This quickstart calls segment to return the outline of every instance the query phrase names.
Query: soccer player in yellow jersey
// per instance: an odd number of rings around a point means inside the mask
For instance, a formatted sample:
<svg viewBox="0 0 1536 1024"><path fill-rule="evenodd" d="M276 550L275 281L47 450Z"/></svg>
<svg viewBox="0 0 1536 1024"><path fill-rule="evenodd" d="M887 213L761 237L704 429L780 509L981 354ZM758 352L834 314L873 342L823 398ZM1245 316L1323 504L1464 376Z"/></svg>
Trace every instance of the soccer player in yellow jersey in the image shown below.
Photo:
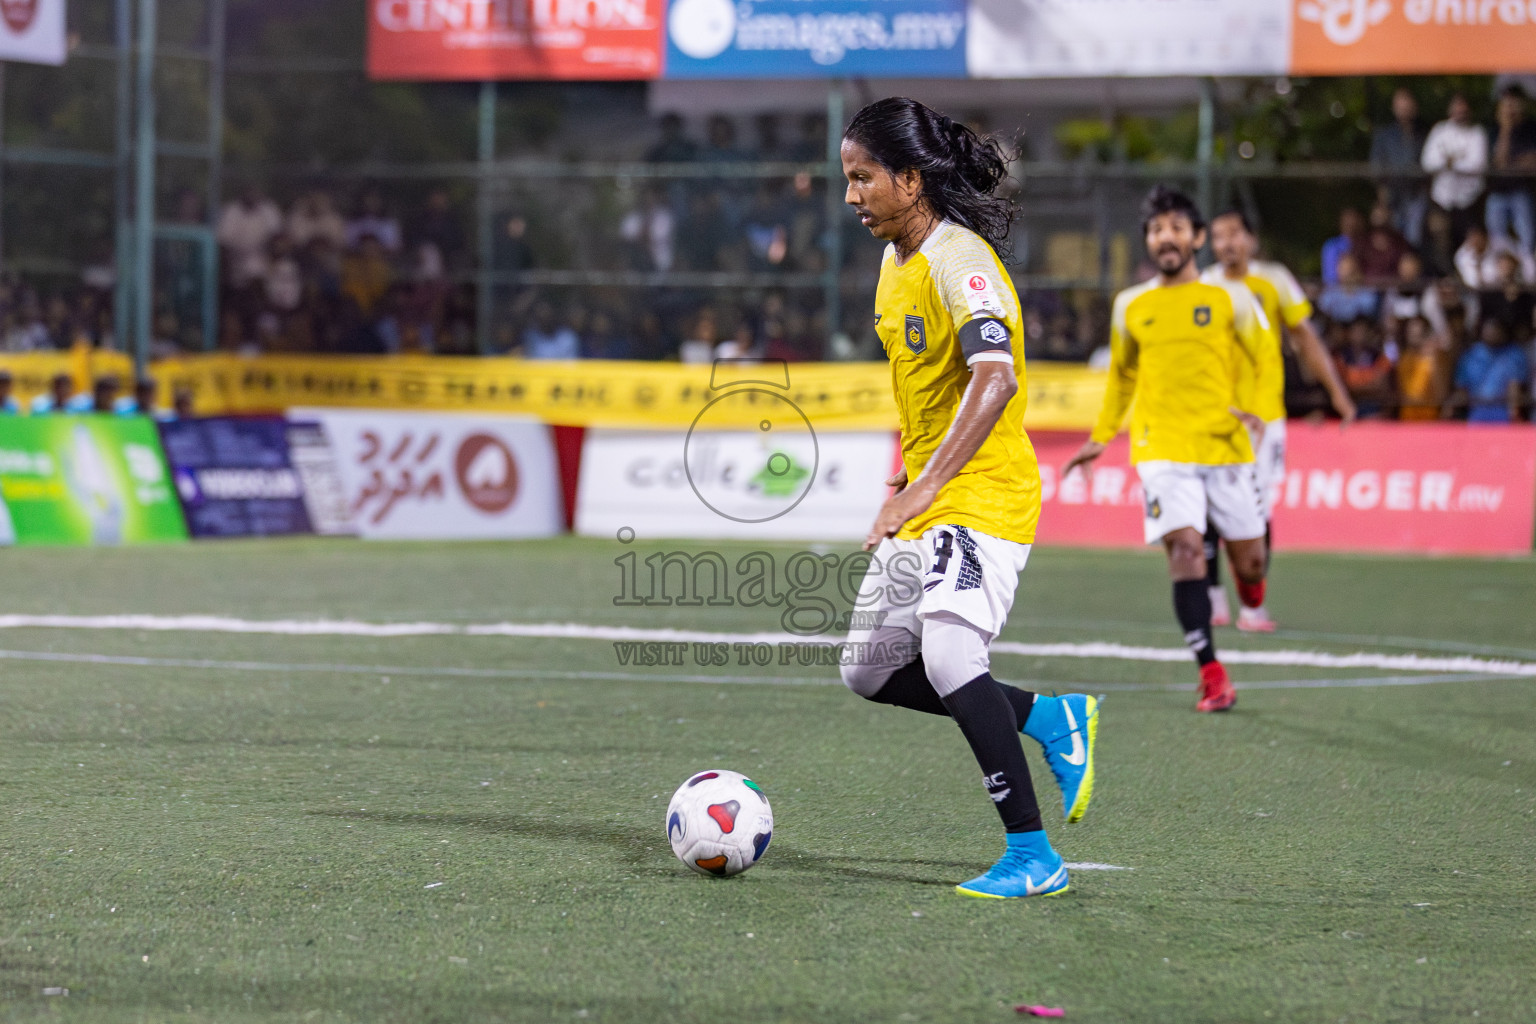
<svg viewBox="0 0 1536 1024"><path fill-rule="evenodd" d="M1325 386L1335 409L1346 424L1354 420L1357 411L1324 345L1309 322L1313 308L1295 278L1283 264L1253 259L1259 243L1244 213L1235 209L1212 218L1211 243L1218 260L1202 274L1202 280L1227 288L1236 302L1253 301L1261 312L1266 339L1258 366L1241 363L1242 370L1254 369L1252 411L1266 424L1262 435L1253 438L1256 456L1255 470L1266 527L1266 552L1272 552L1272 505L1284 482L1286 430L1284 347L1287 339L1302 365ZM1213 526L1206 532L1207 581L1212 601L1214 626L1230 623L1226 594L1219 577L1219 539ZM1264 592L1239 581L1240 610L1236 626L1243 631L1272 632L1275 626L1264 605Z"/></svg>
<svg viewBox="0 0 1536 1024"><path fill-rule="evenodd" d="M847 185L845 200L875 237L888 241L876 298L876 328L889 358L900 421L903 467L865 542L874 555L862 584L842 670L844 683L872 701L953 718L972 748L1006 831L1007 852L988 872L957 887L965 895L996 898L1054 895L1069 888L1066 866L1046 838L1019 732L1038 740L1062 790L1064 816L1079 821L1092 795L1098 702L1082 694L1047 697L1000 684L990 675L989 646L1003 628L1034 539L1041 501L1039 466L1022 424L1025 404L1023 336L1018 299L996 249L1006 244L1014 208L992 194L1007 172L999 146L912 99L875 102L858 113L845 132L840 155Z"/></svg>
<svg viewBox="0 0 1536 1024"><path fill-rule="evenodd" d="M1155 278L1118 294L1112 311L1111 362L1105 402L1090 438L1062 470L1091 466L1118 432L1129 408L1131 457L1145 492L1145 542L1164 544L1169 562L1175 612L1200 668L1201 696L1195 708L1203 712L1228 711L1237 695L1213 645L1203 537L1209 521L1227 542L1235 575L1246 584L1262 584L1266 566L1264 532L1248 427L1262 433L1262 423L1252 412L1252 365L1259 361L1263 346L1262 328L1252 303L1235 303L1226 289L1200 281L1194 255L1205 241L1205 223L1194 203L1179 191L1158 185L1142 205L1145 245L1159 272Z"/></svg>

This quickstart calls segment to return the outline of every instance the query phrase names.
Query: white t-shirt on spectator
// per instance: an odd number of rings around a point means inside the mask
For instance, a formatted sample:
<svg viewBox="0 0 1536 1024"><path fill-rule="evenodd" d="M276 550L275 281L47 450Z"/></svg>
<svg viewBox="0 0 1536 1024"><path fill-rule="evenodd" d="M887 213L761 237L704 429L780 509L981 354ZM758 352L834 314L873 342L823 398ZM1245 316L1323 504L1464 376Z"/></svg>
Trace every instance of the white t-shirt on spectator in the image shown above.
<svg viewBox="0 0 1536 1024"><path fill-rule="evenodd" d="M294 312L302 302L304 285L302 271L297 261L290 257L283 257L272 261L265 278L265 292L268 305L274 310L285 313Z"/></svg>
<svg viewBox="0 0 1536 1024"><path fill-rule="evenodd" d="M222 211L217 230L218 242L228 251L231 283L238 287L243 287L265 276L268 265L267 247L272 238L283 230L283 216L275 203L264 199L251 209L239 201L228 203Z"/></svg>
<svg viewBox="0 0 1536 1024"><path fill-rule="evenodd" d="M1431 185L1431 197L1436 204L1447 210L1459 210L1472 206L1484 189L1484 175L1488 167L1488 137L1482 126L1477 124L1461 125L1447 119L1435 125L1428 134L1421 157L1422 168L1434 176Z"/></svg>
<svg viewBox="0 0 1536 1024"><path fill-rule="evenodd" d="M347 239L346 222L333 210L325 210L317 213L310 211L302 202L292 210L288 219L287 233L297 248L303 250L313 239L322 238L331 241L337 250L344 249Z"/></svg>
<svg viewBox="0 0 1536 1024"><path fill-rule="evenodd" d="M620 234L625 241L635 244L644 244L657 270L664 272L672 268L674 261L674 225L672 213L664 207L659 206L649 210L637 209L627 214L621 223Z"/></svg>
<svg viewBox="0 0 1536 1024"><path fill-rule="evenodd" d="M386 251L393 253L399 252L402 244L400 221L389 217L362 217L348 223L346 230L346 240L348 248L356 248L364 237L371 235L377 239Z"/></svg>
<svg viewBox="0 0 1536 1024"><path fill-rule="evenodd" d="M1458 275L1467 287L1478 290L1496 287L1498 270L1497 265L1499 256L1506 252L1515 256L1520 266L1520 278L1526 285L1536 285L1536 261L1531 254L1521 252L1506 239L1498 238L1492 240L1480 259L1465 241L1454 254L1454 262Z"/></svg>

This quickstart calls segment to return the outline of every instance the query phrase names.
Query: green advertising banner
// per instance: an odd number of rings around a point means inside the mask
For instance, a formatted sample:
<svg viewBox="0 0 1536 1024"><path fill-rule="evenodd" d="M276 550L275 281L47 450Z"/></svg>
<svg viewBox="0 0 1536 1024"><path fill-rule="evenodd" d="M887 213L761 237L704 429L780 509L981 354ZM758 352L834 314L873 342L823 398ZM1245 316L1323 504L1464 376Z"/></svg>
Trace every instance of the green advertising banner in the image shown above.
<svg viewBox="0 0 1536 1024"><path fill-rule="evenodd" d="M48 415L25 417L0 417L0 489L17 545L90 544L108 545L183 540L188 537L182 511L167 469L155 424L148 417L99 415Z"/></svg>

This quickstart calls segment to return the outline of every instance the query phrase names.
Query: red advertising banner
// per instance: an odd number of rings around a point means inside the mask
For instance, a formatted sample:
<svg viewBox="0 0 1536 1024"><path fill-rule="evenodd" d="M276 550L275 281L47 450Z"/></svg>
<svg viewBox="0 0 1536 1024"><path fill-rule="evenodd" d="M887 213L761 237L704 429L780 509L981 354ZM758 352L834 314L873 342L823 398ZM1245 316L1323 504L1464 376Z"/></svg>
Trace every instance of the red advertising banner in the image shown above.
<svg viewBox="0 0 1536 1024"><path fill-rule="evenodd" d="M1483 554L1529 553L1536 524L1536 427L1451 424L1358 424L1344 431L1336 424L1310 425L1297 421L1288 426L1287 475L1278 488L1274 513L1277 548L1297 550L1372 551ZM1039 535L1040 543L1099 546L1138 546L1142 540L1142 492L1134 470L1128 464L1125 438L1117 439L1089 479L1077 473L1062 481L1057 472L1086 436L1077 432L1032 432L1041 463L1045 499Z"/></svg>
<svg viewBox="0 0 1536 1024"><path fill-rule="evenodd" d="M377 80L542 80L653 79L661 73L665 0L368 0L368 65L370 77Z"/></svg>

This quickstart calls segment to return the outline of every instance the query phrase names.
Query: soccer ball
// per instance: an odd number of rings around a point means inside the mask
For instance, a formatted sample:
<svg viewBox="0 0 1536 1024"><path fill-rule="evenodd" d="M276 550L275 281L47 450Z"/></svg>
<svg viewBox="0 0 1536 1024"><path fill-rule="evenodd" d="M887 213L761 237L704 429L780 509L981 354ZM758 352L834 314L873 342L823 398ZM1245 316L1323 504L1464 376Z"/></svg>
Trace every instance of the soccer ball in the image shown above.
<svg viewBox="0 0 1536 1024"><path fill-rule="evenodd" d="M676 791L668 805L666 823L668 838L674 853L689 867L701 873L721 877L736 875L750 868L763 856L771 839L773 820L769 801L756 783L740 773L723 771L703 771L692 776Z"/></svg>

